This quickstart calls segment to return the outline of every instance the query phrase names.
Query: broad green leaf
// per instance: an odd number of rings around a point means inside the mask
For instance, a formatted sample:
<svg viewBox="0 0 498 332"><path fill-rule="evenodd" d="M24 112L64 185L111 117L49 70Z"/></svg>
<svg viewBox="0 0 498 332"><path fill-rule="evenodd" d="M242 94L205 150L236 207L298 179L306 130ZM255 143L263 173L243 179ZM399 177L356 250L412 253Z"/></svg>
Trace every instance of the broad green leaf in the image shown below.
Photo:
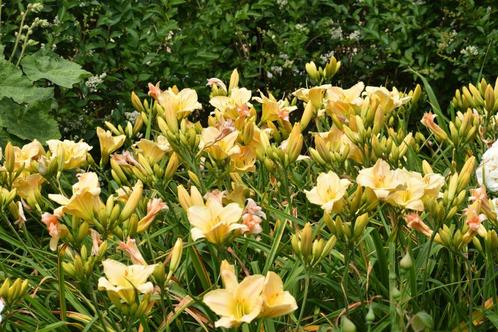
<svg viewBox="0 0 498 332"><path fill-rule="evenodd" d="M74 62L61 58L55 54L42 53L39 51L33 54L25 56L21 62L24 73L33 81L36 81L40 79L46 79L57 85L67 88L71 88L76 83L87 77L91 76L91 73L82 69L80 65Z"/></svg>
<svg viewBox="0 0 498 332"><path fill-rule="evenodd" d="M5 98L0 100L0 126L5 128L8 133L25 140L30 140L37 139L43 143L49 139L60 138L57 121L49 114L52 101L49 100L31 105L24 106L15 103L9 99Z"/></svg>
<svg viewBox="0 0 498 332"><path fill-rule="evenodd" d="M53 88L34 87L31 80L25 76L19 68L17 68L11 63L7 61L1 55L0 60L0 99L5 97L12 98L15 102L31 104L48 98L53 96Z"/></svg>

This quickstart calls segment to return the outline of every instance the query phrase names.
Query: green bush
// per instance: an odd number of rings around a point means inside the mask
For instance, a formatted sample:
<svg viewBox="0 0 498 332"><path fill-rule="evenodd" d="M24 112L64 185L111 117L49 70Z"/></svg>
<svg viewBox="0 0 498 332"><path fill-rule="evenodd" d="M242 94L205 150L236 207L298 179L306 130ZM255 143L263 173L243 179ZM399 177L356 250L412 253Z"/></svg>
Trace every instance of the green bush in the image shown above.
<svg viewBox="0 0 498 332"><path fill-rule="evenodd" d="M61 126L63 136L81 136L92 140L94 122L106 118L120 119L130 108L121 102L134 87L161 80L166 85L190 86L198 89L205 85L205 77L227 78L226 73L237 67L248 83L248 88L265 90L269 85L277 95L305 82L304 64L311 60L322 65L332 53L344 66L336 78L341 85L348 86L359 80L372 85L395 85L401 88L411 87L418 77L407 69L411 68L429 78L438 96L450 96L460 83L494 75L498 69L498 50L492 46L498 43L498 21L492 19L498 12L494 1L488 0L477 3L470 0L436 2L428 1L380 1L276 0L241 1L199 0L195 1L173 0L117 0L105 1L45 0L42 16L50 22L50 27L38 33L38 39L45 47L80 64L95 75L74 89L56 89L58 108L55 114ZM25 0L12 0L1 15L7 23L16 22ZM2 32L7 51L12 48L14 32L8 25ZM201 99L206 105L208 89L199 89ZM446 105L449 100L441 99Z"/></svg>

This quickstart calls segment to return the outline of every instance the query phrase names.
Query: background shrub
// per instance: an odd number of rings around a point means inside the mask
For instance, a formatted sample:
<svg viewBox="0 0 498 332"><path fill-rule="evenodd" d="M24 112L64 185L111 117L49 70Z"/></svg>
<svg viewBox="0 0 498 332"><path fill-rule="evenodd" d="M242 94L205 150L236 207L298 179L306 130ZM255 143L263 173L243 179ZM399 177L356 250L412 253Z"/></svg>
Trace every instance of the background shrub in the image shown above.
<svg viewBox="0 0 498 332"><path fill-rule="evenodd" d="M104 1L44 0L44 12L39 15L51 23L51 27L39 32L37 38L42 46L78 63L95 75L73 89L56 88L57 109L54 114L60 124L64 136L79 136L92 140L94 123L106 117L121 118L130 108L128 101L129 91L138 88L143 95L147 82L161 81L163 87L175 84L197 88L205 85L205 78L214 76L226 79L233 68L238 67L247 88L265 90L268 85L279 95L305 83L304 63L311 60L323 64L332 53L344 63L337 77L338 83L347 86L359 80L372 85L395 85L401 88L412 86L417 77L406 69L411 68L428 77L437 94L449 98L461 82L476 81L481 75L488 77L495 74L498 68L498 49L492 46L498 43L498 21L493 20L498 11L494 0L476 2L469 0L436 2L430 1L378 1L278 0L238 1L200 0L194 1L172 0L116 0ZM9 52L14 36L13 26L28 1L12 0L1 14L4 22L2 41ZM209 89L200 89L201 101L206 102Z"/></svg>

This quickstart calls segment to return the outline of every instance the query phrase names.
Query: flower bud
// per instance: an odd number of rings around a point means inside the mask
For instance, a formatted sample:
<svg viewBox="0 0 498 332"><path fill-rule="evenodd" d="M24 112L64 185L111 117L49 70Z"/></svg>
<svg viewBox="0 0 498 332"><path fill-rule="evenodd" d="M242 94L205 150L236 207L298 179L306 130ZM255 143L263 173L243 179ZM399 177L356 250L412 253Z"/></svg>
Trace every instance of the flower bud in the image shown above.
<svg viewBox="0 0 498 332"><path fill-rule="evenodd" d="M143 189L143 185L142 181L138 180L134 187L132 192L129 197L122 211L121 210L120 220L124 220L128 219L135 210L142 196Z"/></svg>
<svg viewBox="0 0 498 332"><path fill-rule="evenodd" d="M171 254L171 258L170 262L168 275L167 279L169 280L178 267L179 266L183 250L183 240L180 238L178 238L175 243L172 250Z"/></svg>
<svg viewBox="0 0 498 332"><path fill-rule="evenodd" d="M137 111L141 113L146 111L145 110L138 96L132 90L131 97L131 101L133 106L136 110Z"/></svg>

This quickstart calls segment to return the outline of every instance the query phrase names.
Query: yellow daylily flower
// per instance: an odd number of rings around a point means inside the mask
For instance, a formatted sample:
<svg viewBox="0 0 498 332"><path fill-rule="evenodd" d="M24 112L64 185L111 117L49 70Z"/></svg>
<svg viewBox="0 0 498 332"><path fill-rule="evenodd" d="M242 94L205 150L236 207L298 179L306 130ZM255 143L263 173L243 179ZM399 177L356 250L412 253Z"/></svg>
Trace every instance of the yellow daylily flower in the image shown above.
<svg viewBox="0 0 498 332"><path fill-rule="evenodd" d="M214 127L209 127L202 130L200 143L199 146L201 150L205 150L216 160L223 160L234 154L240 153L240 147L235 144L238 137L239 132L236 130L228 134L226 134Z"/></svg>
<svg viewBox="0 0 498 332"><path fill-rule="evenodd" d="M79 182L73 185L73 194L71 199L59 194L49 194L50 199L61 205L58 211L62 214L68 214L82 219L88 221L92 221L95 212L105 207L99 196L100 192L100 187L98 183L98 176L94 173L84 173L78 175Z"/></svg>
<svg viewBox="0 0 498 332"><path fill-rule="evenodd" d="M16 179L13 184L13 188L15 188L18 195L25 200L31 207L35 207L37 203L41 201L41 191L42 185L46 180L38 173L29 175L23 176L22 175L17 178Z"/></svg>
<svg viewBox="0 0 498 332"><path fill-rule="evenodd" d="M153 283L146 281L154 271L157 265L143 265L139 264L135 265L127 266L117 261L111 259L107 259L102 262L104 269L105 277L100 277L98 281L98 286L99 290L105 290L108 292L117 294L120 297L130 303L134 302L135 289L144 294L152 293L154 289Z"/></svg>
<svg viewBox="0 0 498 332"><path fill-rule="evenodd" d="M332 211L334 204L342 198L346 192L347 189L351 183L348 179L340 179L337 174L332 171L327 172L329 173L320 173L317 179L317 186L313 187L310 191L304 190L307 198L310 202L314 204L319 205L328 213Z"/></svg>
<svg viewBox="0 0 498 332"><path fill-rule="evenodd" d="M379 199L385 199L389 194L392 191L401 184L400 180L390 168L388 163L381 159L378 159L374 166L372 167L360 170L358 175L356 181L360 186L371 188Z"/></svg>
<svg viewBox="0 0 498 332"><path fill-rule="evenodd" d="M107 131L97 126L97 130L96 130L100 145L102 159L106 162L111 153L112 153L119 149L123 144L126 138L126 135L113 136L111 131Z"/></svg>
<svg viewBox="0 0 498 332"><path fill-rule="evenodd" d="M240 117L246 117L252 114L252 106L249 102L251 98L252 92L245 88L241 88L235 87L230 90L229 96L216 96L210 99L210 104L222 113L225 118L230 119L236 119Z"/></svg>
<svg viewBox="0 0 498 332"><path fill-rule="evenodd" d="M217 244L223 243L232 232L237 229L245 230L246 226L242 224L236 223L241 219L243 209L236 203L231 203L224 207L222 205L220 201L214 198L212 198L207 200L206 205L196 205L189 208L187 213L189 222L193 226L191 230L191 234L194 241L201 238L206 238L209 242Z"/></svg>
<svg viewBox="0 0 498 332"><path fill-rule="evenodd" d="M52 160L61 160L63 169L67 170L77 168L81 166L86 163L87 157L87 153L93 148L86 143L82 141L76 142L69 140L59 141L61 140L47 140L47 144L51 153Z"/></svg>
<svg viewBox="0 0 498 332"><path fill-rule="evenodd" d="M171 147L165 136L161 135L157 137L157 142L145 139L141 139L136 145L138 152L142 154L151 164L157 163L163 159L166 154L171 151Z"/></svg>
<svg viewBox="0 0 498 332"><path fill-rule="evenodd" d="M283 291L283 283L280 277L274 272L271 271L267 273L262 291L263 303L262 311L259 317L275 317L289 314L298 308L295 298L287 291Z"/></svg>
<svg viewBox="0 0 498 332"><path fill-rule="evenodd" d="M17 147L14 147L15 163L15 170L18 170L22 168L29 169L31 166L32 161L35 161L39 159L43 156L45 156L45 151L43 147L39 141L35 139L31 142L25 145L21 148Z"/></svg>
<svg viewBox="0 0 498 332"><path fill-rule="evenodd" d="M261 275L248 276L239 284L233 268L225 259L221 264L220 273L225 288L211 291L204 296L203 301L212 310L222 318L215 322L215 328L223 327L228 328L237 327L244 323L249 323L253 320L258 317L262 309L263 301L261 294L264 286L265 278Z"/></svg>
<svg viewBox="0 0 498 332"><path fill-rule="evenodd" d="M192 111L203 108L202 106L198 101L198 96L196 91L192 89L188 88L177 91L177 89L171 88L162 92L158 87L154 87L154 93L150 95L152 95L164 109L167 112L171 112L176 115L177 119L181 119L189 115Z"/></svg>
<svg viewBox="0 0 498 332"><path fill-rule="evenodd" d="M262 112L261 123L269 121L274 121L279 120L289 122L289 114L298 108L295 106L290 106L288 100L277 100L270 92L267 98L262 92L260 97L252 98L262 104Z"/></svg>
<svg viewBox="0 0 498 332"><path fill-rule="evenodd" d="M334 86L327 89L327 109L328 113L336 115L340 120L344 122L360 108L363 102L363 98L361 96L365 86L363 82L360 82L348 89L343 89L339 87Z"/></svg>
<svg viewBox="0 0 498 332"><path fill-rule="evenodd" d="M398 169L394 172L402 186L397 187L394 191L387 196L386 201L393 205L397 205L404 208L417 211L424 211L424 206L422 200L424 193L424 183L421 174L414 172L410 172L403 169Z"/></svg>

